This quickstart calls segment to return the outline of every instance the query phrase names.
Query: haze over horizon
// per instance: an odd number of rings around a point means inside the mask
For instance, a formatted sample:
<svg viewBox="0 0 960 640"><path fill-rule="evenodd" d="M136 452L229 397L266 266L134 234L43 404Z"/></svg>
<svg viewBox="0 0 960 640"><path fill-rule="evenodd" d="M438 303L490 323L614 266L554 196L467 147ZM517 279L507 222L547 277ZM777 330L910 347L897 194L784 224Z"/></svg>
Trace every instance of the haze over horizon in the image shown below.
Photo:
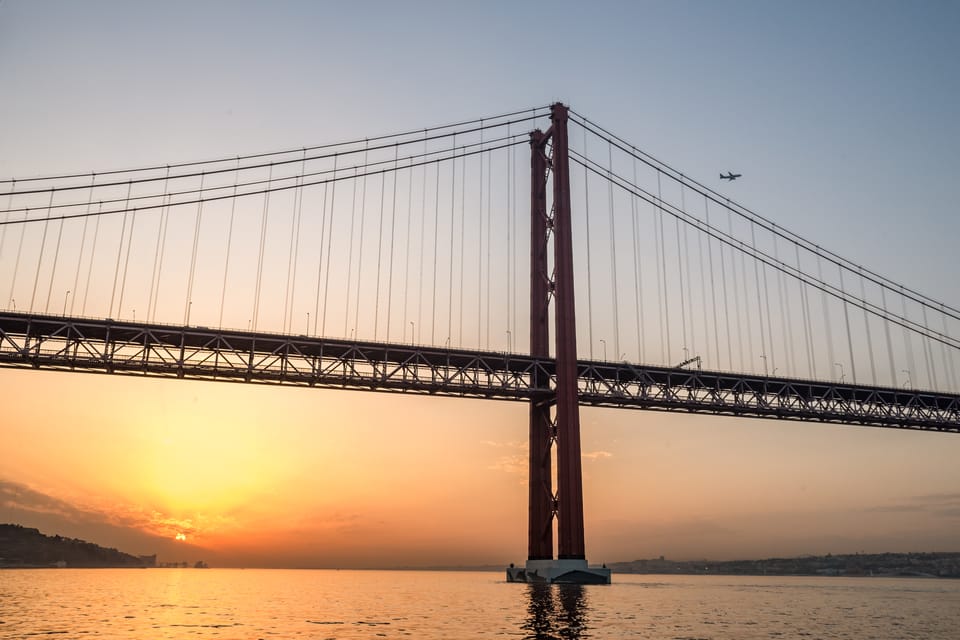
<svg viewBox="0 0 960 640"><path fill-rule="evenodd" d="M0 102L0 179L222 157L369 136L563 101L657 157L812 241L956 307L960 300L956 252L960 223L953 187L960 162L960 89L954 67L959 55L960 6L954 3L815 2L796 7L766 3L619 2L464 6L446 3L347 5L302 2L258 3L36 3L0 2L0 82L9 98ZM506 564L526 559L526 405L520 403L0 369L0 520L167 560L205 560L218 566L375 567ZM833 553L960 551L960 438L953 435L808 423L581 408L587 558L594 564L655 557L718 560ZM736 182L719 184L717 172L743 173Z"/></svg>

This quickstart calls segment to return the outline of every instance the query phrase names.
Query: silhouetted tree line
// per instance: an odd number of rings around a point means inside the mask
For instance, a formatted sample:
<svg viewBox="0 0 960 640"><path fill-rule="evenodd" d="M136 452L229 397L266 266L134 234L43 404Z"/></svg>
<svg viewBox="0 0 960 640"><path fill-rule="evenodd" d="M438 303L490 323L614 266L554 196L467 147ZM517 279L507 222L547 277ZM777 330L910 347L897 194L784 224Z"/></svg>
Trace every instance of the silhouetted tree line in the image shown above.
<svg viewBox="0 0 960 640"><path fill-rule="evenodd" d="M38 529L29 528L14 524L0 524L0 566L12 567L21 566L55 566L64 563L69 567L137 567L146 566L144 560L113 548L106 548L83 540L64 537L59 535L49 536L40 533Z"/></svg>

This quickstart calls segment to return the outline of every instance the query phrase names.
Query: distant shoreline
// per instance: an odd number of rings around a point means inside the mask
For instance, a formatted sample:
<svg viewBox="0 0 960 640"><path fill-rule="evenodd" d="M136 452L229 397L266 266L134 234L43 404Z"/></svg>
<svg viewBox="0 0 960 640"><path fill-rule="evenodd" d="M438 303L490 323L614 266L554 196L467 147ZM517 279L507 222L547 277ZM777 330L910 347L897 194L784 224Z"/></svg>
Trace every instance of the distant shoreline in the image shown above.
<svg viewBox="0 0 960 640"><path fill-rule="evenodd" d="M960 552L921 552L911 553L846 554L751 560L712 561L707 559L675 561L663 557L622 562L607 562L605 566L615 573L646 575L795 576L898 577L931 578L960 578ZM45 535L36 529L14 524L0 524L0 569L109 568L207 568L207 564L201 560L194 562L157 562L157 555L135 556L77 539ZM264 568L306 570L461 571L504 572L506 565L479 565L366 568L320 567L229 567L238 569L249 568Z"/></svg>
<svg viewBox="0 0 960 640"><path fill-rule="evenodd" d="M619 573L669 575L738 575L761 576L819 576L960 578L960 552L927 552L916 553L845 554L820 556L804 556L792 558L772 558L757 560L711 561L706 560L674 561L662 558L610 563L606 566Z"/></svg>
<svg viewBox="0 0 960 640"><path fill-rule="evenodd" d="M960 580L960 575L936 575L924 573L884 573L862 574L828 573L744 573L662 572L640 572L613 568L614 575L630 575L655 577L692 576L712 577L791 578L835 578L908 579ZM346 571L363 572L367 571L416 572L438 572L453 573L460 572L501 574L504 569L492 567L419 567L397 568L345 568L233 567L216 567L221 570L234 571ZM173 569L173 567L89 566L73 566L61 567L46 565L0 565L0 571L15 571L92 570L115 569L131 570L140 569ZM193 567L178 567L178 569L193 569Z"/></svg>

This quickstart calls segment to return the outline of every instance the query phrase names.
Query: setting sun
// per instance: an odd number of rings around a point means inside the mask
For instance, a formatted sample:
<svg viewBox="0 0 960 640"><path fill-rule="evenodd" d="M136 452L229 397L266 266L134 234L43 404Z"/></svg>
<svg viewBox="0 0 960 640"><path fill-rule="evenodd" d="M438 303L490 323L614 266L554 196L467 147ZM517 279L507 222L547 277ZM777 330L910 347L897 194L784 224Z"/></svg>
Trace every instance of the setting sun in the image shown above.
<svg viewBox="0 0 960 640"><path fill-rule="evenodd" d="M183 533L177 533L175 537L175 540L180 541L185 541L187 536Z"/></svg>

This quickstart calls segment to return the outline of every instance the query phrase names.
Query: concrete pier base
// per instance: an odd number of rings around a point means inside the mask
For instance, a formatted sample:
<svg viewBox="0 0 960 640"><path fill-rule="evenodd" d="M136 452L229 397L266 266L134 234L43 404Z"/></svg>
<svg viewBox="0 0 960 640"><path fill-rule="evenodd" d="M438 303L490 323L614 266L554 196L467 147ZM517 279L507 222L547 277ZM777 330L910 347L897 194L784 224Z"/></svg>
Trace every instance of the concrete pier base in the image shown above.
<svg viewBox="0 0 960 640"><path fill-rule="evenodd" d="M516 567L512 566L506 569L506 578L508 582L572 584L611 584L611 570L605 567L590 567L585 559L550 559L548 560L527 560L525 567Z"/></svg>

